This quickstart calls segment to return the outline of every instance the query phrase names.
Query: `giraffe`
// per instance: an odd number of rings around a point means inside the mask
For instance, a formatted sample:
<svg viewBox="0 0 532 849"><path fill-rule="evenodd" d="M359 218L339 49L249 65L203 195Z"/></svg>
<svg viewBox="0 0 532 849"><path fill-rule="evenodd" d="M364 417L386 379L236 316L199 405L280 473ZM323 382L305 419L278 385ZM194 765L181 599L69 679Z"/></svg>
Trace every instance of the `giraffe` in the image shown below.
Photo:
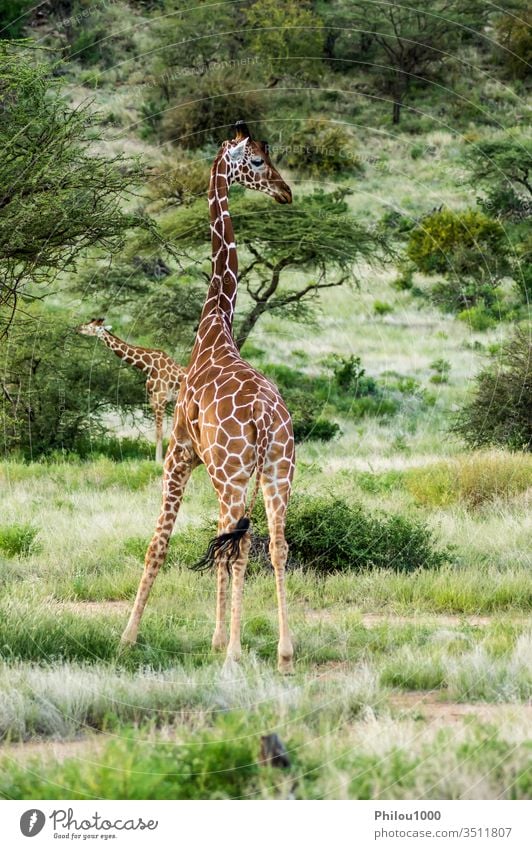
<svg viewBox="0 0 532 849"><path fill-rule="evenodd" d="M241 357L233 339L232 329L237 291L237 254L228 203L228 188L235 182L270 195L281 204L292 203L291 190L271 163L267 143L253 140L245 124L237 122L235 139L224 142L213 162L208 193L212 250L212 274L193 349L176 406L173 429L164 467L162 506L154 534L146 554L144 570L129 621L122 636L122 646L135 643L141 617L154 580L166 556L169 540L189 477L194 468L203 463L206 467L219 501L218 536L212 541L204 558L195 567L199 569L214 565L217 573L216 621L212 642L213 650L226 650L226 663L229 667L241 657L240 629L243 585L250 544L249 519L260 487L264 498L270 538L270 555L275 575L279 622L278 667L281 672L292 672L293 647L288 624L284 574L288 550L285 538L285 514L290 493L295 461L293 431L290 415L276 387ZM230 565L232 577L230 634L228 643L225 618ZM248 484L255 470L256 477L249 505L246 510Z"/></svg>
<svg viewBox="0 0 532 849"><path fill-rule="evenodd" d="M167 403L176 401L185 370L162 350L144 348L132 345L110 333L111 325L105 325L102 317L76 327L77 331L82 335L98 337L104 344L126 363L135 367L148 376L146 388L155 419L156 455L156 462L163 462L163 424L165 411Z"/></svg>

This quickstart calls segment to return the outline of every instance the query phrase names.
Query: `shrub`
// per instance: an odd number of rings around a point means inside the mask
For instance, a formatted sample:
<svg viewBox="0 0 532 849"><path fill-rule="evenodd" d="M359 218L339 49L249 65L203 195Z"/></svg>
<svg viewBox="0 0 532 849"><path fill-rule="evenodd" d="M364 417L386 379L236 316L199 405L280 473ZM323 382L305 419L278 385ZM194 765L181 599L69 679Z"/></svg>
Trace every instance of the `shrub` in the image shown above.
<svg viewBox="0 0 532 849"><path fill-rule="evenodd" d="M31 17L31 10L35 8L35 4L30 0L3 0L0 15L0 39L14 39L19 38L24 35L24 30L30 21Z"/></svg>
<svg viewBox="0 0 532 849"><path fill-rule="evenodd" d="M164 139L188 149L195 149L207 143L219 144L225 138L230 136L237 116L252 115L255 123L260 121L264 113L264 108L260 93L254 90L252 85L247 86L240 76L236 76L233 69L215 69L202 76L196 76L189 95L181 91L177 99L172 101L161 122L161 132Z"/></svg>
<svg viewBox="0 0 532 849"><path fill-rule="evenodd" d="M480 332L490 329L495 325L495 321L483 304L478 304L475 306L458 313L458 319L469 325L472 330Z"/></svg>
<svg viewBox="0 0 532 849"><path fill-rule="evenodd" d="M334 382L340 391L344 393L352 393L358 397L377 396L381 394L377 383L375 379L367 375L365 369L361 366L361 357L353 355L346 357L334 354L325 359L325 365L332 369Z"/></svg>
<svg viewBox="0 0 532 849"><path fill-rule="evenodd" d="M388 516L378 513L369 513L362 505L352 505L338 498L298 496L291 498L287 515L286 536L292 554L303 567L315 569L323 573L342 571L357 571L375 568L390 569L401 572L409 572L421 568L436 567L448 560L448 552L438 549L430 529L420 521L411 520L399 515ZM268 533L262 503L253 524L259 533Z"/></svg>
<svg viewBox="0 0 532 849"><path fill-rule="evenodd" d="M163 160L152 172L148 188L150 197L156 201L163 202L163 205L187 205L193 202L199 197L207 194L210 172L209 166L204 159L194 159L187 157L179 157L178 151L175 157Z"/></svg>
<svg viewBox="0 0 532 849"><path fill-rule="evenodd" d="M329 441L341 433L340 425L320 415L319 411L316 411L316 401L302 392L291 392L286 399L292 418L295 439L296 443L310 440L315 441Z"/></svg>
<svg viewBox="0 0 532 849"><path fill-rule="evenodd" d="M24 311L34 319L29 327L25 322L18 322L12 328L1 375L6 400L0 408L0 426L3 432L5 445L8 450L20 450L26 457L33 458L56 451L76 451L76 445L86 444L94 436L99 438L106 433L104 414L119 407L124 413L134 411L146 401L145 382L140 372L127 367L95 340L84 340L73 331L74 319L67 313L31 305Z"/></svg>
<svg viewBox="0 0 532 849"><path fill-rule="evenodd" d="M386 315L393 312L393 306L386 302L380 301L381 300L376 300L373 305L374 312L378 315Z"/></svg>
<svg viewBox="0 0 532 849"><path fill-rule="evenodd" d="M500 452L465 455L421 468L408 470L404 475L406 487L418 503L428 506L443 507L458 501L469 507L476 507L497 498L508 499L532 486L532 458L527 455L511 455Z"/></svg>
<svg viewBox="0 0 532 849"><path fill-rule="evenodd" d="M307 0L285 0L281 3L276 0L256 0L246 11L243 35L247 33L247 48L252 56L260 57L261 66L267 68L271 74L283 76L293 74L316 78L320 72L320 58L323 52L325 38L322 18L313 13L313 4Z"/></svg>
<svg viewBox="0 0 532 849"><path fill-rule="evenodd" d="M440 358L440 359L435 360L430 364L430 368L436 373L430 377L430 381L437 384L448 383L451 366L449 361Z"/></svg>
<svg viewBox="0 0 532 849"><path fill-rule="evenodd" d="M514 336L495 356L492 363L477 375L472 399L462 408L453 426L454 431L465 439L468 444L474 447L496 445L516 450L532 451L532 417L530 413L530 399L532 395L532 347L530 326L516 329Z"/></svg>
<svg viewBox="0 0 532 849"><path fill-rule="evenodd" d="M524 79L530 76L530 66L532 62L532 12L524 4L517 14L503 14L498 21L496 29L497 38L495 43L498 44L497 54L499 61L507 67L513 77Z"/></svg>
<svg viewBox="0 0 532 849"><path fill-rule="evenodd" d="M327 175L337 175L354 172L361 169L361 164L353 149L354 143L352 138L346 130L341 127L321 118L307 120L302 126L291 134L285 146L280 147L283 153L282 160L289 168L303 172L315 177Z"/></svg>
<svg viewBox="0 0 532 849"><path fill-rule="evenodd" d="M451 310L468 309L482 300L487 308L497 305L497 288L501 280L510 270L505 232L501 224L478 211L470 210L458 213L445 209L433 213L423 218L410 234L407 246L407 255L419 270L427 274L440 274L446 276L446 280L433 288L432 297L436 303Z"/></svg>
<svg viewBox="0 0 532 849"><path fill-rule="evenodd" d="M0 551L5 555L9 557L22 556L27 556L36 548L35 539L39 531L30 524L14 524L0 527Z"/></svg>

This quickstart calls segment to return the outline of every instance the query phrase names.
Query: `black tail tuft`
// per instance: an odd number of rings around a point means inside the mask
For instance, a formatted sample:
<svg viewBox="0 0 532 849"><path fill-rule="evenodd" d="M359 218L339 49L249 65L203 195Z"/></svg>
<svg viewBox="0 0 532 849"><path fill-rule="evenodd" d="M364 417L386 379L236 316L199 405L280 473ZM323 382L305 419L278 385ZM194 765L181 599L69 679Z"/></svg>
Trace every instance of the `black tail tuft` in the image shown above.
<svg viewBox="0 0 532 849"><path fill-rule="evenodd" d="M235 530L219 535L211 540L206 553L200 560L190 567L193 571L203 571L214 566L216 557L221 555L225 556L228 569L233 561L237 558L240 550L240 541L248 530L250 525L249 517L245 516L238 520Z"/></svg>

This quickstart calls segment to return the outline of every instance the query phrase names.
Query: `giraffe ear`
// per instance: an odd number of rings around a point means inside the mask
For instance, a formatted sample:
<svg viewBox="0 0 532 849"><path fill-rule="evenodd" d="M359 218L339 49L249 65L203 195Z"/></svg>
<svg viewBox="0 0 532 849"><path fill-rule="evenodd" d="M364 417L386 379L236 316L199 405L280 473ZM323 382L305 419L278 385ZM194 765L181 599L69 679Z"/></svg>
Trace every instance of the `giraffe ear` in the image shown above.
<svg viewBox="0 0 532 849"><path fill-rule="evenodd" d="M243 139L251 139L251 134L247 126L244 121L239 120L235 124L235 140L239 142Z"/></svg>
<svg viewBox="0 0 532 849"><path fill-rule="evenodd" d="M233 162L241 162L243 158L246 146L248 141L248 137L245 137L234 146L229 148L229 154Z"/></svg>
<svg viewBox="0 0 532 849"><path fill-rule="evenodd" d="M107 331L111 331L112 329L112 325L104 325L103 328Z"/></svg>

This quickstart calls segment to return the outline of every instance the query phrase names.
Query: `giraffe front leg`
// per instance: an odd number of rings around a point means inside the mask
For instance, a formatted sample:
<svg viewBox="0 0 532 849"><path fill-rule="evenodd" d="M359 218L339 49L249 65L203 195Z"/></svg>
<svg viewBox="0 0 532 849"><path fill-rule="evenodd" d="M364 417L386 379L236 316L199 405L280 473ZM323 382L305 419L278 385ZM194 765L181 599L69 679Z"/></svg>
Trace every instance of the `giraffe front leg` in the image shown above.
<svg viewBox="0 0 532 849"><path fill-rule="evenodd" d="M163 463L163 427L165 407L165 403L155 402L154 401L153 406L155 418L156 457L156 462Z"/></svg>
<svg viewBox="0 0 532 849"><path fill-rule="evenodd" d="M149 545L145 559L144 572L140 582L133 608L127 625L121 637L121 643L123 647L135 644L141 618L151 589L158 572L166 557L170 537L182 499L186 484L195 465L192 452L183 446L174 444L169 450L166 460L163 482L163 501L155 532Z"/></svg>

